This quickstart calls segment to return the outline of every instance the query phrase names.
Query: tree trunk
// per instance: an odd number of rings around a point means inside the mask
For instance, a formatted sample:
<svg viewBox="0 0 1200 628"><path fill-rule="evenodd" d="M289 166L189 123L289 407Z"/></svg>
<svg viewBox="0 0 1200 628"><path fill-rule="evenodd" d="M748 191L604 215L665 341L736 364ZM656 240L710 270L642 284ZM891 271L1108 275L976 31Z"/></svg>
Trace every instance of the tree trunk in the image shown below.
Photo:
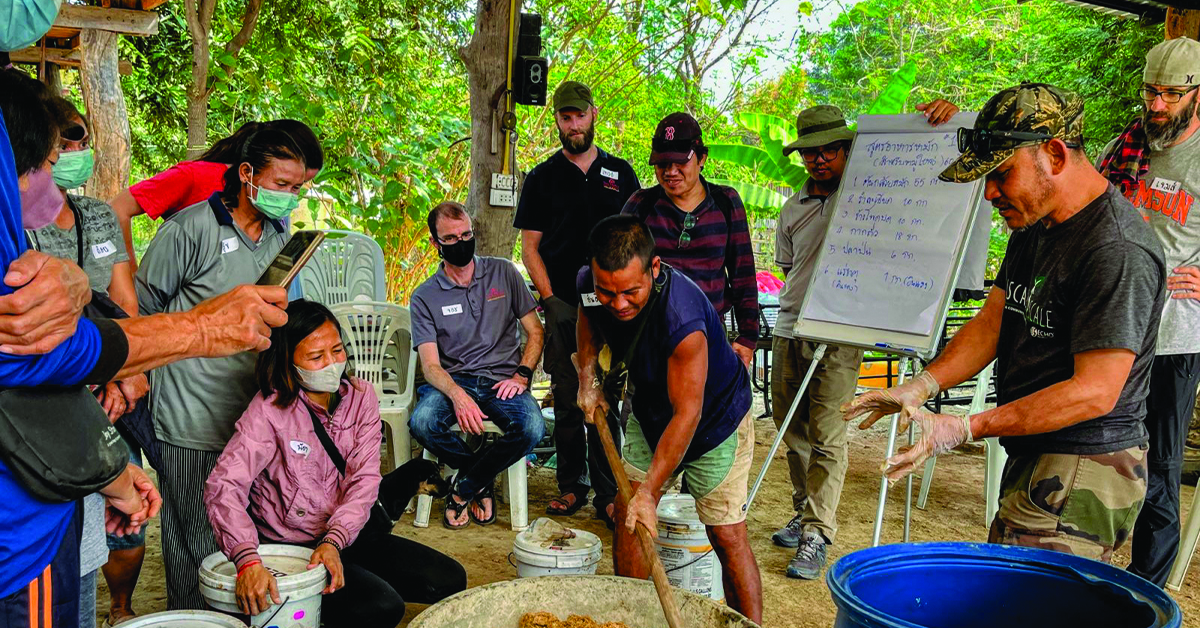
<svg viewBox="0 0 1200 628"><path fill-rule="evenodd" d="M49 88L51 92L57 96L63 96L63 89L61 79L60 67L57 64L47 63L45 67L45 75L43 80Z"/></svg>
<svg viewBox="0 0 1200 628"><path fill-rule="evenodd" d="M95 170L87 185L87 195L101 199L111 199L128 186L131 166L130 133L126 104L121 85L118 54L118 35L114 32L86 29L81 32L81 54L80 77L86 108L93 133L92 144L95 155Z"/></svg>
<svg viewBox="0 0 1200 628"><path fill-rule="evenodd" d="M209 65L210 61L209 34L205 29L192 29L192 80L186 91L187 101L187 143L186 160L195 160L207 149L207 110L209 97L208 86Z"/></svg>
<svg viewBox="0 0 1200 628"><path fill-rule="evenodd" d="M499 122L505 110L507 99L501 98L494 119L493 110L497 95L505 89L509 55L508 36L510 2L506 0L478 0L473 37L467 46L458 50L468 72L471 118L471 177L466 205L473 217L473 227L478 239L478 254L511 258L516 235L512 225L514 208L492 206L489 202L492 174L501 172L503 150L509 150L508 138L500 133ZM515 163L510 163L510 170L516 172ZM499 149L492 153L493 142ZM518 13L521 2L517 0Z"/></svg>
<svg viewBox="0 0 1200 628"><path fill-rule="evenodd" d="M1180 37L1188 37L1194 39L1200 38L1200 10L1169 8L1166 21L1166 40Z"/></svg>

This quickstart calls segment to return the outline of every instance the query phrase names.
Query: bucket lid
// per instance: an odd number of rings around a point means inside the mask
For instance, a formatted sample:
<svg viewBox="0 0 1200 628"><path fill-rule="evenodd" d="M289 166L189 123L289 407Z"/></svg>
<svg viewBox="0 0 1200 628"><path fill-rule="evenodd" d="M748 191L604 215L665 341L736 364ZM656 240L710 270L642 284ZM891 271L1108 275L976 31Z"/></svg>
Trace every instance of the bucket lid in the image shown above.
<svg viewBox="0 0 1200 628"><path fill-rule="evenodd" d="M323 565L311 569L307 568L313 550L302 546L278 544L264 544L257 549L265 568L275 576L280 593L313 586L317 583L326 583L327 571ZM236 566L221 553L217 552L205 558L201 565L200 573L202 580L207 577L226 584L236 582Z"/></svg>
<svg viewBox="0 0 1200 628"><path fill-rule="evenodd" d="M246 628L246 624L233 617L216 612L192 610L182 610L156 613L140 616L121 625L131 628Z"/></svg>
<svg viewBox="0 0 1200 628"><path fill-rule="evenodd" d="M594 554L597 561L602 554L603 543L598 536L586 531L568 528L553 520L543 517L536 520L530 528L518 534L514 542L514 552L526 563L550 567L561 566L560 558L574 558L576 562L585 557Z"/></svg>
<svg viewBox="0 0 1200 628"><path fill-rule="evenodd" d="M663 496L657 509L657 514L660 524L668 523L678 526L683 526L698 532L704 532L705 528L699 519L696 509L696 503L693 495L672 493Z"/></svg>

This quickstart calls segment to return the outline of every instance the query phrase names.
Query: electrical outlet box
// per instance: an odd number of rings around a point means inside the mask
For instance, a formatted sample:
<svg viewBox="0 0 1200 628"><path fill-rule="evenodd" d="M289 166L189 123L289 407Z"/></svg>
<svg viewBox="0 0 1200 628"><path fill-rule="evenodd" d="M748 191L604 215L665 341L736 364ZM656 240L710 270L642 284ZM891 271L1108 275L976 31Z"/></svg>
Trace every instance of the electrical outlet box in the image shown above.
<svg viewBox="0 0 1200 628"><path fill-rule="evenodd" d="M492 206L503 207L515 207L517 201L515 176L493 173L489 201Z"/></svg>

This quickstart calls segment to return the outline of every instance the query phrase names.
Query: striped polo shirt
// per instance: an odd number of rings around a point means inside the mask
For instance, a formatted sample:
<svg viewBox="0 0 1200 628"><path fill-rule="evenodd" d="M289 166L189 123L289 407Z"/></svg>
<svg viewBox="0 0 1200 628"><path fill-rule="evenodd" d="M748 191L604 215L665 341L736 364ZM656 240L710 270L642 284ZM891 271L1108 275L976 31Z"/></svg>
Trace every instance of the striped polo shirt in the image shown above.
<svg viewBox="0 0 1200 628"><path fill-rule="evenodd" d="M662 260L691 279L705 294L716 311L723 317L730 309L734 310L738 333L737 343L754 349L759 336L759 312L755 266L746 213L740 198L734 188L712 184L701 178L708 191L706 198L691 212L696 218L696 225L686 230L691 240L680 245L687 213L680 209L666 196L660 185L638 191L631 196L621 213L636 215L646 223L655 239L657 253Z"/></svg>

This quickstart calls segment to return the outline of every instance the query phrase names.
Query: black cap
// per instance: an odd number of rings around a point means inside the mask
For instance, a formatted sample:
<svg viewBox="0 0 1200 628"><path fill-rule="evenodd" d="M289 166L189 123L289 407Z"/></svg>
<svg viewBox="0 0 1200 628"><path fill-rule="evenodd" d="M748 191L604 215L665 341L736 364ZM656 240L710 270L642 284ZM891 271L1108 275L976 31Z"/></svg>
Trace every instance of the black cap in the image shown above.
<svg viewBox="0 0 1200 628"><path fill-rule="evenodd" d="M684 112L676 112L668 115L659 122L652 140L652 149L649 161L650 166L661 163L687 163L694 154L697 147L703 146L701 127L694 117Z"/></svg>

